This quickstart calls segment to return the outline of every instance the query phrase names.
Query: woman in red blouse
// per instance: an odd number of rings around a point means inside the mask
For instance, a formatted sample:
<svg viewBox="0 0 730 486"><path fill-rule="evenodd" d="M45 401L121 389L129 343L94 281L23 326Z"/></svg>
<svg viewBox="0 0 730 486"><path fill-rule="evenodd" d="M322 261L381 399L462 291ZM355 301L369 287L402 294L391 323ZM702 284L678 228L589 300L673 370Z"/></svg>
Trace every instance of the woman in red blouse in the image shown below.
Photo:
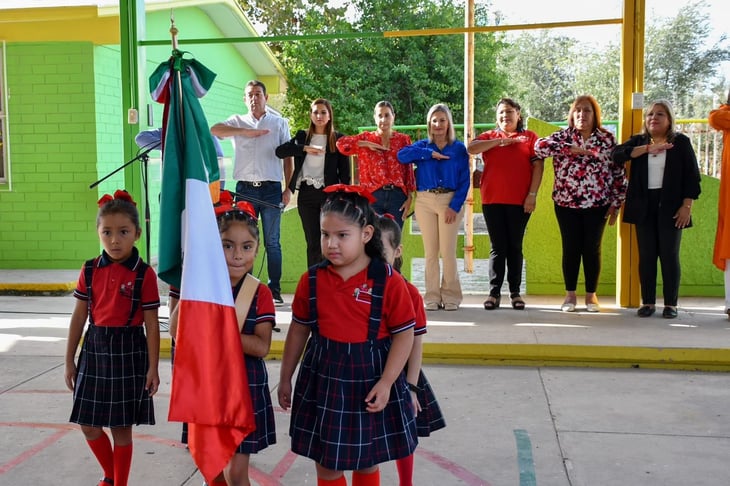
<svg viewBox="0 0 730 486"><path fill-rule="evenodd" d="M337 149L346 156L357 155L359 185L372 193L376 201L372 206L376 214L392 214L401 228L405 213L410 204L415 187L415 179L412 166L399 163L395 154L402 148L412 144L410 136L392 130L395 116L392 104L387 101L379 101L374 108L374 120L378 130L371 132L364 132L357 135L341 137L337 142Z"/></svg>
<svg viewBox="0 0 730 486"><path fill-rule="evenodd" d="M535 155L534 144L538 137L534 132L525 129L520 104L509 98L503 98L498 102L496 110L497 128L485 132L476 137L467 147L470 154L480 154L484 163L484 169L481 180L482 209L491 243L489 267L490 291L484 306L487 311L499 308L506 265L511 304L515 310L525 309L525 303L520 294L523 254L522 249L524 233L531 214L535 209L537 193L543 174L544 161Z"/></svg>

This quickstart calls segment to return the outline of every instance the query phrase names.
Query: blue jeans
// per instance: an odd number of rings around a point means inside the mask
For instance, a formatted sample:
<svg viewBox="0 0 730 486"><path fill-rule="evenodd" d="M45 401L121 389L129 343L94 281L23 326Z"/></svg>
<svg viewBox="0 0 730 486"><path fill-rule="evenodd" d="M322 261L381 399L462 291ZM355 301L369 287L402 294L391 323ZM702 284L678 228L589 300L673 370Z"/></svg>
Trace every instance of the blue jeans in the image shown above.
<svg viewBox="0 0 730 486"><path fill-rule="evenodd" d="M280 229L282 209L278 206L282 203L282 191L280 182L267 181L257 188L243 181L238 181L236 187L237 194L236 199L249 201L254 207L256 214L260 218L263 232L263 240L265 247L267 262L267 268L269 280L268 285L272 292L280 293L281 289L280 283L282 272L282 252L280 242Z"/></svg>
<svg viewBox="0 0 730 486"><path fill-rule="evenodd" d="M403 214L400 208L406 202L407 197L403 190L397 187L389 190L378 189L372 193L373 196L377 201L371 205L373 209L377 214L382 215L387 213L393 216L400 227L402 228L404 223L403 218Z"/></svg>

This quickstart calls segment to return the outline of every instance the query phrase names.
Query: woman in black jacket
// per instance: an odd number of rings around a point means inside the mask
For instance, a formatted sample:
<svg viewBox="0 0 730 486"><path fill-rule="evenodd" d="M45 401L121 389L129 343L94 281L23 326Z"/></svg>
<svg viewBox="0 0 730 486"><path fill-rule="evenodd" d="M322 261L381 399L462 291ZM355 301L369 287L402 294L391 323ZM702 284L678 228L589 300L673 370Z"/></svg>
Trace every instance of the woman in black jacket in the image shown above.
<svg viewBox="0 0 730 486"><path fill-rule="evenodd" d="M677 318L677 305L680 277L680 266L679 253L682 230L691 226L691 207L700 194L700 177L696 156L688 137L675 131L675 118L670 102L663 100L658 100L649 105L645 115L644 133L634 136L614 149L612 156L616 162L632 161L623 217L623 222L635 224L639 255L639 273L643 305L637 311L638 317L649 317L655 312L656 290L657 257L660 261L663 281L664 318Z"/></svg>
<svg viewBox="0 0 730 486"><path fill-rule="evenodd" d="M310 112L310 124L308 130L299 130L291 140L277 147L276 156L280 158L294 157L295 165L292 176L287 185L288 189L293 193L298 190L297 205L304 232L307 248L307 262L309 267L318 263L322 260L320 241L320 208L325 198L323 190L326 186L341 183L350 184L350 159L337 151L336 142L342 135L334 130L332 105L328 100L320 98L312 102Z"/></svg>

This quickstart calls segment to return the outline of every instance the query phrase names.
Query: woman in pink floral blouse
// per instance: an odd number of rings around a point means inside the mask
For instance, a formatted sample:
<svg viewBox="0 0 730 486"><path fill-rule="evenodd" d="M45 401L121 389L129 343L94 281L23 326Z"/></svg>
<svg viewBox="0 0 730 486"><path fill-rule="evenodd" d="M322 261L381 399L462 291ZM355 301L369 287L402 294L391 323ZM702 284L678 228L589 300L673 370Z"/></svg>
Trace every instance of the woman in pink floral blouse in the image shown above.
<svg viewBox="0 0 730 486"><path fill-rule="evenodd" d="M584 267L586 311L599 312L600 308L596 294L601 262L601 241L606 222L614 225L626 192L626 179L623 165L613 162L611 154L616 143L613 134L601 126L600 106L591 95L578 96L572 104L568 116L568 127L535 142L535 155L541 158L553 157L555 180L553 190L554 207L562 238L562 267L566 293L565 300L560 309L565 312L575 312L577 302L576 289L581 260Z"/></svg>
<svg viewBox="0 0 730 486"><path fill-rule="evenodd" d="M376 104L374 111L374 120L378 129L373 132L364 132L357 135L341 137L337 142L338 151L346 156L357 155L359 185L370 191L377 201L372 206L377 214L392 214L397 222L402 228L406 210L410 205L412 195L415 190L415 179L412 166L400 164L395 156L401 148L411 145L410 136L392 130L395 118L393 106L389 101L381 101Z"/></svg>

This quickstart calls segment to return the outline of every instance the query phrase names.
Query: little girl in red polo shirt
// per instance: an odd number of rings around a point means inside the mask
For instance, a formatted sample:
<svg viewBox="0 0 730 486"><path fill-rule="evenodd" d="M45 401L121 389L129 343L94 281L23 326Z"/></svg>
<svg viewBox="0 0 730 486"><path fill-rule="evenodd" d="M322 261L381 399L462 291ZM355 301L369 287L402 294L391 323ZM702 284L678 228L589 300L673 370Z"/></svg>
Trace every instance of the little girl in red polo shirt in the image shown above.
<svg viewBox="0 0 730 486"><path fill-rule="evenodd" d="M223 471L211 482L211 486L222 485L250 485L249 476L250 454L255 454L276 443L275 420L268 380L268 373L264 359L270 350L273 329L275 325L275 310L272 292L266 284L259 282L250 275L259 247L259 234L258 221L254 208L249 202L239 201L234 203L232 193L222 190L219 204L214 207L234 299L239 307L239 293L247 305L247 312L239 323L248 383L254 416L255 428L240 444ZM170 335L175 338L178 324L178 312L173 310L170 320Z"/></svg>
<svg viewBox="0 0 730 486"><path fill-rule="evenodd" d="M285 410L292 407L290 429L292 451L315 461L318 486L347 486L344 470L353 470L352 486L375 486L380 484L378 464L411 455L417 444L416 426L412 402L403 371L412 347L415 315L404 279L384 261L382 244L370 203L373 197L361 187L338 184L326 187L327 197L322 207L320 221L323 262L310 268L300 279L292 305L292 322L285 341L278 394L279 403ZM303 351L304 355L292 397L292 377Z"/></svg>
<svg viewBox="0 0 730 486"><path fill-rule="evenodd" d="M104 250L99 256L84 263L74 295L77 299L70 323L66 354L65 381L68 388L73 391L73 406L70 421L79 424L88 444L103 470L104 476L98 486L127 486L132 457L132 424L155 424L152 398L159 386L158 364L160 343L158 309L160 305L156 273L140 257L134 245L141 235L138 210L127 191L117 190L113 196L105 195L99 201L97 231ZM89 322L77 364L74 359L87 318ZM113 448L103 426L110 428L114 444Z"/></svg>
<svg viewBox="0 0 730 486"><path fill-rule="evenodd" d="M405 368L407 384L412 395L414 410L416 415L417 433L419 437L429 437L430 433L445 427L445 421L431 386L421 368L422 358L422 338L426 331L427 320L423 300L418 289L411 283L406 281L416 315L414 334L414 343ZM401 229L396 220L390 214L377 217L376 225L380 230L383 244L385 260L399 273L402 265L402 253L403 247L401 243L402 235ZM414 455L396 460L400 486L413 486Z"/></svg>

